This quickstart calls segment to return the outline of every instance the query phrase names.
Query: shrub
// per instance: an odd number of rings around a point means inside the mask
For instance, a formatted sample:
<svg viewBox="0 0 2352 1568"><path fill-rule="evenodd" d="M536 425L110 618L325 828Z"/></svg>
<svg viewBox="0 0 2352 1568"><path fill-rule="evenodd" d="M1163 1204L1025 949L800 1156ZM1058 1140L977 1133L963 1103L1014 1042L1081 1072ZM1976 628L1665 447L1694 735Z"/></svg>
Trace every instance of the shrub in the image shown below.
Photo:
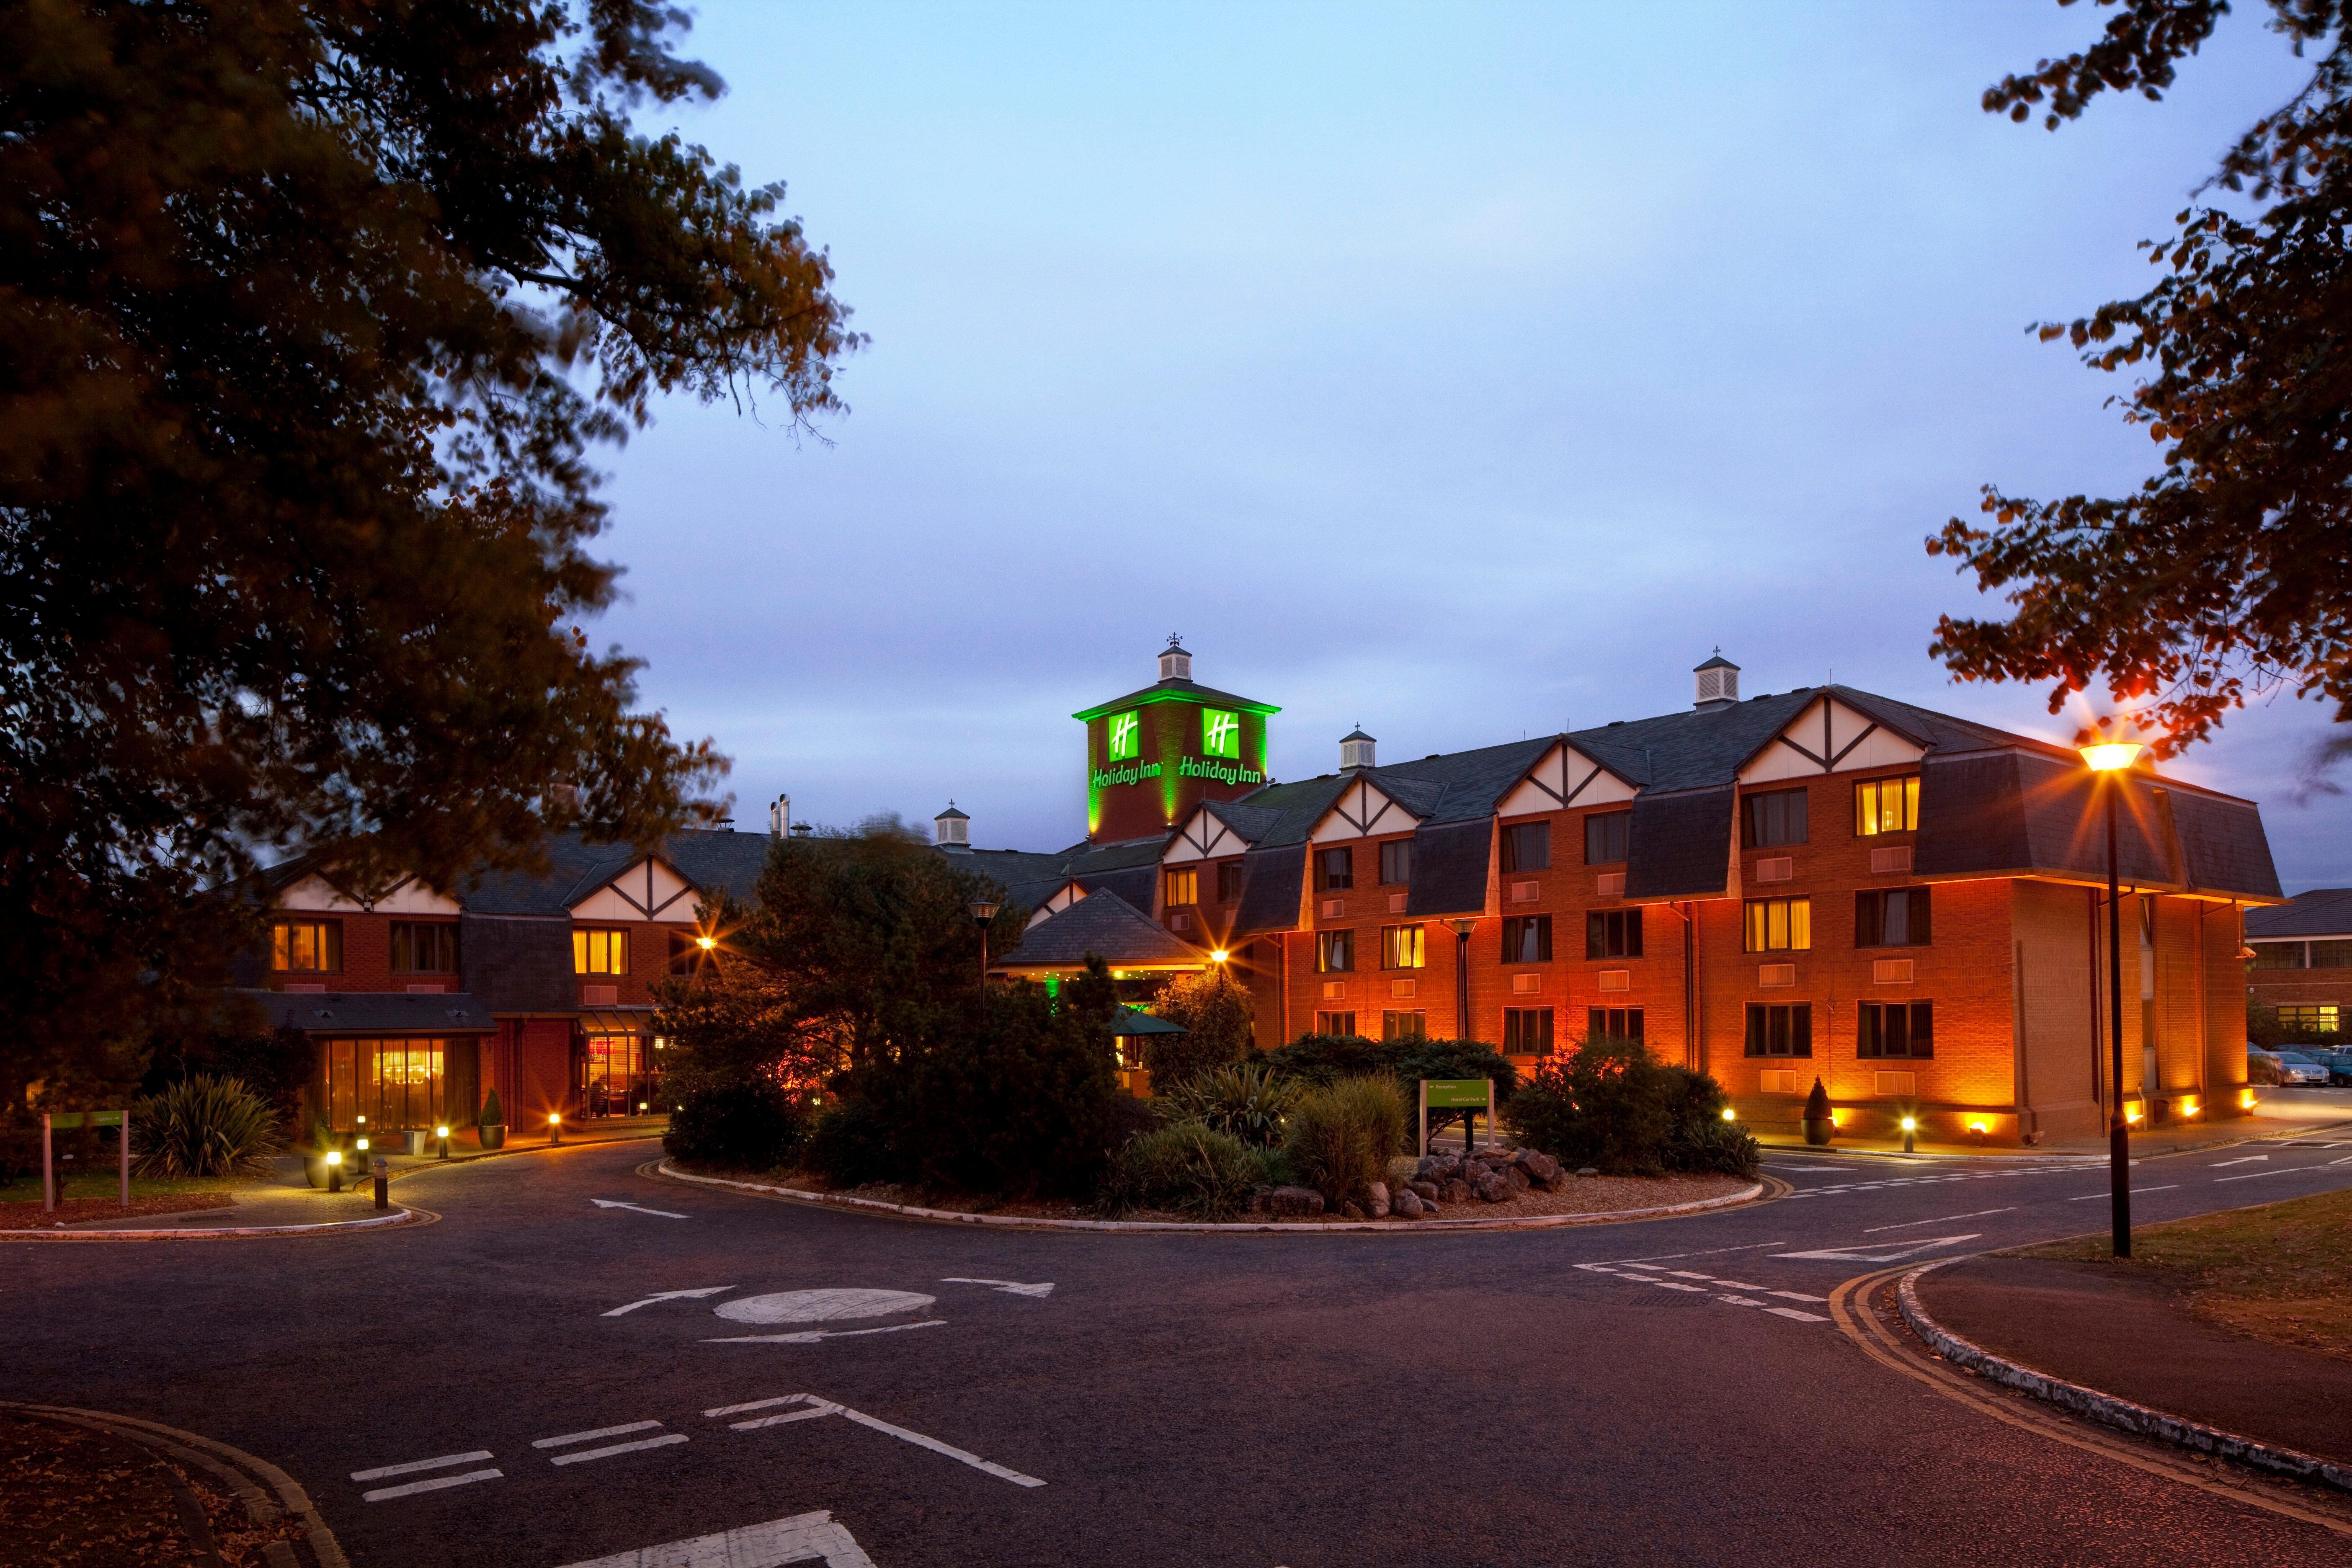
<svg viewBox="0 0 2352 1568"><path fill-rule="evenodd" d="M1752 1133L1735 1122L1722 1121L1719 1115L1687 1131L1678 1131L1663 1151L1663 1163L1670 1169L1690 1173L1727 1174L1752 1180L1759 1174L1761 1147Z"/></svg>
<svg viewBox="0 0 2352 1568"><path fill-rule="evenodd" d="M503 1111L499 1091L495 1086L486 1093L478 1119L478 1125L497 1126L503 1125Z"/></svg>
<svg viewBox="0 0 2352 1568"><path fill-rule="evenodd" d="M136 1101L131 1110L135 1166L142 1174L178 1178L264 1173L283 1145L276 1110L240 1079L197 1075Z"/></svg>
<svg viewBox="0 0 2352 1568"><path fill-rule="evenodd" d="M1205 1072L1163 1096L1176 1117L1198 1121L1258 1149L1279 1145L1283 1137L1283 1123L1308 1086L1281 1075L1263 1064L1244 1063Z"/></svg>
<svg viewBox="0 0 2352 1568"><path fill-rule="evenodd" d="M1641 1042L1605 1039L1588 1042L1569 1054L1548 1060L1539 1068L1533 1082L1515 1096L1511 1109L1522 1142L1557 1158L1572 1169L1591 1165L1610 1173L1655 1173L1664 1168L1663 1148L1675 1128L1670 1100L1674 1091L1665 1069L1650 1058Z"/></svg>
<svg viewBox="0 0 2352 1568"><path fill-rule="evenodd" d="M1213 1221L1226 1220L1246 1209L1253 1190L1265 1174L1260 1157L1237 1139L1194 1121L1183 1121L1143 1133L1127 1142L1110 1161L1099 1201L1105 1210L1115 1215L1140 1208L1171 1210Z"/></svg>
<svg viewBox="0 0 2352 1568"><path fill-rule="evenodd" d="M898 1173L882 1116L862 1096L845 1096L833 1100L817 1117L805 1146L804 1163L835 1186L851 1187L891 1180Z"/></svg>
<svg viewBox="0 0 2352 1568"><path fill-rule="evenodd" d="M1155 1035L1143 1037L1143 1064L1151 1073L1155 1091L1183 1085L1203 1073L1241 1062L1249 1053L1255 1041L1249 994L1218 966L1200 975L1179 975L1169 982L1151 1006L1155 1016L1185 1027L1181 1035Z"/></svg>
<svg viewBox="0 0 2352 1568"><path fill-rule="evenodd" d="M1832 1112L1830 1098L1821 1079L1817 1077L1804 1106L1803 1119L1815 1121L1829 1120Z"/></svg>
<svg viewBox="0 0 2352 1568"><path fill-rule="evenodd" d="M811 1121L797 1097L769 1079L697 1084L677 1100L664 1140L665 1151L674 1158L743 1170L768 1171L794 1163L807 1141Z"/></svg>
<svg viewBox="0 0 2352 1568"><path fill-rule="evenodd" d="M1330 1208L1365 1198L1370 1184L1387 1180L1389 1159L1402 1147L1407 1107L1392 1078L1366 1074L1306 1093L1288 1115L1282 1153L1299 1179L1319 1190Z"/></svg>
<svg viewBox="0 0 2352 1568"><path fill-rule="evenodd" d="M1404 1094L1408 1119L1417 1101L1417 1085L1421 1079L1490 1079L1494 1080L1498 1109L1517 1092L1517 1079L1509 1061L1486 1042L1435 1039L1374 1041L1360 1037L1307 1035L1265 1056L1265 1064L1276 1071L1316 1085L1327 1085L1347 1078L1382 1073L1396 1081ZM1453 1110L1433 1113L1432 1124L1439 1124L1462 1115Z"/></svg>

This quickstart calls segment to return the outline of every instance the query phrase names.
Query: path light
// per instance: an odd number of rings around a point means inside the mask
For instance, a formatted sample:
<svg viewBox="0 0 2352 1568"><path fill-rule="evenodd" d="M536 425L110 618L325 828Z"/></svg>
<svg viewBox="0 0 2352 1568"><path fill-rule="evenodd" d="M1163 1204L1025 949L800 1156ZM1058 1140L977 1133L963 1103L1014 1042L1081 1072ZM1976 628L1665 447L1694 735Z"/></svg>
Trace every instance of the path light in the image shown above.
<svg viewBox="0 0 2352 1568"><path fill-rule="evenodd" d="M560 1112L551 1112L548 1117L549 1131L549 1142L551 1146L559 1144L562 1117Z"/></svg>
<svg viewBox="0 0 2352 1568"><path fill-rule="evenodd" d="M448 1142L450 1131L447 1125L436 1125L436 1132L438 1142L438 1154L441 1159L446 1160L450 1157Z"/></svg>
<svg viewBox="0 0 2352 1568"><path fill-rule="evenodd" d="M1727 1122L1733 1122L1737 1121L1736 1110L1729 1106L1726 1106L1721 1112L1722 1120Z"/></svg>
<svg viewBox="0 0 2352 1568"><path fill-rule="evenodd" d="M341 1169L342 1158L341 1151L330 1149L323 1157L328 1169L328 1191L331 1194L338 1194L341 1191Z"/></svg>
<svg viewBox="0 0 2352 1568"><path fill-rule="evenodd" d="M1900 1124L1904 1136L1904 1154L1908 1155L1915 1153L1915 1142L1917 1121L1916 1116L1906 1115L1901 1118Z"/></svg>
<svg viewBox="0 0 2352 1568"><path fill-rule="evenodd" d="M2128 716L2105 720L2078 735L2076 744L2104 797L2109 925L2110 1074L2110 1163L2112 1250L2116 1258L2130 1257L2128 1125L2138 1118L2127 1115L2122 1103L2123 1036L2116 798L2123 786L2122 773L2136 763L2147 749L2145 734Z"/></svg>

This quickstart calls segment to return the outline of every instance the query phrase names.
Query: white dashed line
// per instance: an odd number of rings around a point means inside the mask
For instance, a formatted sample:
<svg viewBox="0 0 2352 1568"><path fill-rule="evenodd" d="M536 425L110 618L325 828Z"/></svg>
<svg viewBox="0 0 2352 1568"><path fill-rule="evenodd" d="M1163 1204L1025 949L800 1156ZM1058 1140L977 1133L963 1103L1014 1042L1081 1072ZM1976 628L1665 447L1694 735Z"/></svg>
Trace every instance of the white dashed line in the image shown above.
<svg viewBox="0 0 2352 1568"><path fill-rule="evenodd" d="M560 1455L552 1458L551 1464L559 1466L594 1460L614 1456L688 1442L687 1435L673 1433L656 1437Z"/></svg>
<svg viewBox="0 0 2352 1568"><path fill-rule="evenodd" d="M1862 1234L1875 1234L1882 1231L1940 1223L2014 1211L2015 1205L2006 1207L1956 1215L1942 1216L1869 1228Z"/></svg>
<svg viewBox="0 0 2352 1568"><path fill-rule="evenodd" d="M352 1481L366 1481L489 1459L494 1456L488 1450L478 1450L466 1453L396 1464L352 1472L349 1476Z"/></svg>
<svg viewBox="0 0 2352 1568"><path fill-rule="evenodd" d="M459 1475L429 1479L394 1487L367 1491L362 1494L362 1501L371 1503L460 1486L484 1480L502 1479L502 1472L495 1468Z"/></svg>
<svg viewBox="0 0 2352 1568"><path fill-rule="evenodd" d="M533 1448L545 1449L656 1428L663 1424L651 1419L535 1440L532 1444Z"/></svg>
<svg viewBox="0 0 2352 1568"><path fill-rule="evenodd" d="M1826 1322L1831 1320L1824 1316L1794 1309L1779 1307L1767 1307L1762 1310L1770 1314L1795 1321L1809 1322Z"/></svg>
<svg viewBox="0 0 2352 1568"><path fill-rule="evenodd" d="M2161 1186L2132 1189L2129 1195L2136 1196L2149 1193L2178 1190L2179 1184ZM2112 1192L2099 1192L2071 1198L2066 1201L2087 1201L2112 1198Z"/></svg>

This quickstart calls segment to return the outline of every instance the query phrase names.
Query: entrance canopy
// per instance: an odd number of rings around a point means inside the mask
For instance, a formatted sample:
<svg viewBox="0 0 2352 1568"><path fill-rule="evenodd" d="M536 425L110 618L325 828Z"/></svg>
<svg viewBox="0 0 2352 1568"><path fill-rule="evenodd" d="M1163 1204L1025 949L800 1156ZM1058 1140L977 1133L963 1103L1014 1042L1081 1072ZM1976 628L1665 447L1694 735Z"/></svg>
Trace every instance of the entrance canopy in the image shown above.
<svg viewBox="0 0 2352 1568"><path fill-rule="evenodd" d="M992 973L1031 978L1082 973L1089 956L1099 956L1110 968L1122 973L1200 972L1211 966L1211 955L1173 934L1108 889L1097 890L1026 930L1016 947L991 965Z"/></svg>

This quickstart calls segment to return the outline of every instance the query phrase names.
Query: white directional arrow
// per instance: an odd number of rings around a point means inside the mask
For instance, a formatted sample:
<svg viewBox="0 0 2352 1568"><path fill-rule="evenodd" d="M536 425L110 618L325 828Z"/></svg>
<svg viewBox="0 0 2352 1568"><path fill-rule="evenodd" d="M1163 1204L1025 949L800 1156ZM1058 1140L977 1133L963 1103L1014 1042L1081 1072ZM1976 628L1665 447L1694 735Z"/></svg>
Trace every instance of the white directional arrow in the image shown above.
<svg viewBox="0 0 2352 1568"><path fill-rule="evenodd" d="M1818 1259L1842 1261L1893 1262L1938 1247L1979 1238L1980 1232L1922 1240L1898 1247L1832 1248L1770 1255L1777 1258Z"/></svg>
<svg viewBox="0 0 2352 1568"><path fill-rule="evenodd" d="M651 1215L678 1219L690 1219L691 1215L647 1208L630 1203L613 1200L591 1199L592 1204L601 1208L611 1209L623 1209Z"/></svg>
<svg viewBox="0 0 2352 1568"><path fill-rule="evenodd" d="M568 1568L782 1568L787 1564L821 1562L828 1568L875 1568L871 1559L861 1550L845 1527L832 1520L829 1511L816 1511L571 1564Z"/></svg>
<svg viewBox="0 0 2352 1568"><path fill-rule="evenodd" d="M737 1288L727 1286L667 1291L657 1293L601 1314L607 1317L624 1315L642 1307L673 1300L701 1299L716 1295Z"/></svg>
<svg viewBox="0 0 2352 1568"><path fill-rule="evenodd" d="M2221 1168L2252 1163L2266 1163L2270 1157L2265 1154L2259 1154L2219 1163L2208 1168Z"/></svg>
<svg viewBox="0 0 2352 1568"><path fill-rule="evenodd" d="M1015 1294L1036 1299L1042 1299L1050 1295L1055 1287L1053 1282L1026 1283L999 1279L960 1277L943 1277L941 1282L968 1283L990 1287L1003 1293Z"/></svg>

